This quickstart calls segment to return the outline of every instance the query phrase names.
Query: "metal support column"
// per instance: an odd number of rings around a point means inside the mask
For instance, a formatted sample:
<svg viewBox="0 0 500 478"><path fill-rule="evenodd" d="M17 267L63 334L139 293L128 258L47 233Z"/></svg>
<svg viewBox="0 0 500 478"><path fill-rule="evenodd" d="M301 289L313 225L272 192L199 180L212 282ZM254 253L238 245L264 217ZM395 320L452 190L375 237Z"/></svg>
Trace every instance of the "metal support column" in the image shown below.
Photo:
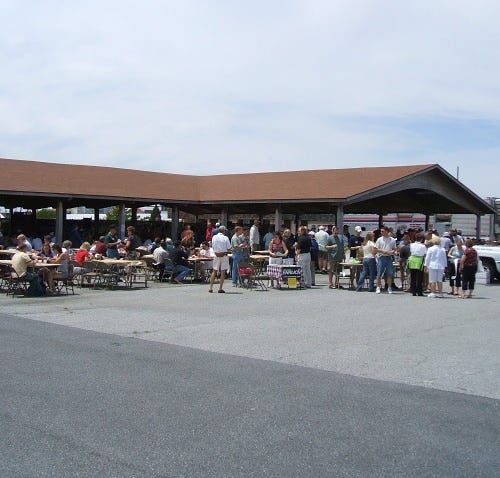
<svg viewBox="0 0 500 478"><path fill-rule="evenodd" d="M226 227L227 227L228 215L228 210L227 208L223 208L221 211L220 216L220 224L225 226Z"/></svg>
<svg viewBox="0 0 500 478"><path fill-rule="evenodd" d="M282 210L280 206L277 206L275 210L275 232L280 230L282 222Z"/></svg>
<svg viewBox="0 0 500 478"><path fill-rule="evenodd" d="M132 214L131 219L131 223L135 228L137 225L137 206L135 205L133 205L131 209Z"/></svg>
<svg viewBox="0 0 500 478"><path fill-rule="evenodd" d="M64 211L64 205L62 201L61 200L57 202L56 213L56 228L55 232L56 236L56 241L58 244L62 244L63 239L63 235L64 217L65 216Z"/></svg>
<svg viewBox="0 0 500 478"><path fill-rule="evenodd" d="M339 230L340 235L341 234L343 233L344 219L344 215L343 204L338 204L336 208L336 225Z"/></svg>
<svg viewBox="0 0 500 478"><path fill-rule="evenodd" d="M122 203L119 207L119 234L122 239L126 237L125 231L126 227L126 205Z"/></svg>
<svg viewBox="0 0 500 478"><path fill-rule="evenodd" d="M176 206L172 207L171 237L174 242L179 239L179 208Z"/></svg>
<svg viewBox="0 0 500 478"><path fill-rule="evenodd" d="M481 217L480 215L476 215L476 239L479 240L480 240L481 236Z"/></svg>
<svg viewBox="0 0 500 478"><path fill-rule="evenodd" d="M98 206L94 208L94 212L93 227L92 226L93 232L93 238L98 239L100 234L99 233L99 218L100 209Z"/></svg>

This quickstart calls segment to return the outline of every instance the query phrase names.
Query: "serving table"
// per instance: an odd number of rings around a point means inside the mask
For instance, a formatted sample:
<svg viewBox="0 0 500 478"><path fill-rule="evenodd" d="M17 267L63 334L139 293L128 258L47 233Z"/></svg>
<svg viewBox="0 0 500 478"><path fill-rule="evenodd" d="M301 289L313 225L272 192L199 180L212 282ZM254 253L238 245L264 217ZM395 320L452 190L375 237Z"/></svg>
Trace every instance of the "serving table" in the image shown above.
<svg viewBox="0 0 500 478"><path fill-rule="evenodd" d="M271 264L267 266L267 273L270 279L277 279L277 287L281 288L286 285L289 288L304 288L303 268L299 265L275 264Z"/></svg>

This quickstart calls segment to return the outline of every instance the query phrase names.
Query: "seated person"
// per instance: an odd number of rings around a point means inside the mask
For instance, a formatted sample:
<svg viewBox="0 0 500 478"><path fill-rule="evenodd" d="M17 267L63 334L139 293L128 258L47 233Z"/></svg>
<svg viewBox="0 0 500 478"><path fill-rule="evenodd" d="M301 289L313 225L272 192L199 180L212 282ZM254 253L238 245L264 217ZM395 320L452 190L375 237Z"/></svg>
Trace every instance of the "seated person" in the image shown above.
<svg viewBox="0 0 500 478"><path fill-rule="evenodd" d="M90 252L91 247L89 242L83 242L76 254L75 260L78 262L79 266L74 268L73 272L76 274L83 274L89 271L85 266L85 262L92 260L92 256Z"/></svg>
<svg viewBox="0 0 500 478"><path fill-rule="evenodd" d="M160 237L156 237L152 243L148 246L148 251L149 253L153 253L156 248L160 247L162 241Z"/></svg>
<svg viewBox="0 0 500 478"><path fill-rule="evenodd" d="M18 252L12 256L12 265L18 277L27 281L31 283L32 282L39 279L41 276L47 283L49 280L50 271L46 268L41 268L36 272L29 272L27 267L34 267L36 263L36 259L32 259L27 252L27 246L24 242L17 247Z"/></svg>
<svg viewBox="0 0 500 478"><path fill-rule="evenodd" d="M43 243L41 238L37 236L38 237L33 238L32 243L33 250L40 251Z"/></svg>
<svg viewBox="0 0 500 478"><path fill-rule="evenodd" d="M72 243L70 240L64 240L62 244L62 251L68 254L68 256L73 256L75 253Z"/></svg>
<svg viewBox="0 0 500 478"><path fill-rule="evenodd" d="M160 240L159 246L154 249L153 254L154 266L158 268L160 281L163 276L165 270L166 264L165 265L166 259L169 259L169 253L166 249L166 241Z"/></svg>
<svg viewBox="0 0 500 478"><path fill-rule="evenodd" d="M98 240L93 244L90 250L90 253L94 255L100 255L104 257L107 255L107 245L105 241L105 236L100 236Z"/></svg>
<svg viewBox="0 0 500 478"><path fill-rule="evenodd" d="M17 244L18 246L22 245L26 245L26 251L30 253L33 251L33 248L31 244L27 238L26 235L22 234L19 234L17 237Z"/></svg>
<svg viewBox="0 0 500 478"><path fill-rule="evenodd" d="M191 270L189 262L187 260L187 255L186 251L179 241L174 242L174 249L170 253L170 259L172 260L174 267L174 271L179 273L173 281L177 283L181 284L184 278L188 275Z"/></svg>
<svg viewBox="0 0 500 478"><path fill-rule="evenodd" d="M52 250L50 243L44 242L42 245L42 247L40 252L38 255L39 257L46 258L51 258L55 257L55 256Z"/></svg>
<svg viewBox="0 0 500 478"><path fill-rule="evenodd" d="M52 248L57 257L48 260L49 263L55 263L60 265L57 270L48 274L47 281L51 292L55 294L55 284L54 279L67 279L70 273L69 268L69 256L68 252L64 252L59 244L54 244Z"/></svg>
<svg viewBox="0 0 500 478"><path fill-rule="evenodd" d="M213 250L207 241L202 242L198 255L201 257L210 258L215 258L215 254ZM211 271L213 268L213 260L209 261L201 261L200 267L202 274L206 274L207 271Z"/></svg>

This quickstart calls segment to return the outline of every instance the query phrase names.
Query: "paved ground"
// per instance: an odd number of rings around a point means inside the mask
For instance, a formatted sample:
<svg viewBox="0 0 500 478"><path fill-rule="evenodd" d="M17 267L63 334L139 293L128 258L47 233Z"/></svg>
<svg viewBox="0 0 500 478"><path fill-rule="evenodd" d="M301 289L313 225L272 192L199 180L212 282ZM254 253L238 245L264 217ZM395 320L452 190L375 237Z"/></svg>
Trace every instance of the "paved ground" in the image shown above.
<svg viewBox="0 0 500 478"><path fill-rule="evenodd" d="M191 347L199 349L310 367L349 374L495 398L500 398L500 285L478 286L476 298L463 300L448 295L445 299L421 298L402 293L376 295L372 293L326 289L326 276L318 276L319 287L311 290L271 290L267 292L250 291L226 287L227 294L208 294L206 286L196 284L180 286L167 284L129 291L77 290L78 296L34 299L12 299L0 294L0 312L95 331Z"/></svg>
<svg viewBox="0 0 500 478"><path fill-rule="evenodd" d="M146 290L120 291L78 291L78 296L35 299L14 299L0 296L0 347L1 413L0 464L2 476L132 476L241 477L422 476L497 476L500 463L499 303L500 286L478 286L477 297L471 300L414 298L402 293L383 295L328 290L323 285L314 290L254 292L228 289L228 294L208 294L206 286L161 284Z"/></svg>

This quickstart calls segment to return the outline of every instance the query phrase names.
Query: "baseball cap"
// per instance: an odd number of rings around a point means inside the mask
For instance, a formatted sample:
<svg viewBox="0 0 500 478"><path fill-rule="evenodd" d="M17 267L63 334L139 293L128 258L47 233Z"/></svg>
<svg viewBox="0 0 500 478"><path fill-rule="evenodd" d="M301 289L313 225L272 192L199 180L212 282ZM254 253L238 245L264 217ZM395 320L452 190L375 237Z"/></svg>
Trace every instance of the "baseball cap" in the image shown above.
<svg viewBox="0 0 500 478"><path fill-rule="evenodd" d="M315 236L315 232L313 231L309 231L308 234L312 236Z"/></svg>
<svg viewBox="0 0 500 478"><path fill-rule="evenodd" d="M362 232L362 227L358 225L355 227L355 232Z"/></svg>

